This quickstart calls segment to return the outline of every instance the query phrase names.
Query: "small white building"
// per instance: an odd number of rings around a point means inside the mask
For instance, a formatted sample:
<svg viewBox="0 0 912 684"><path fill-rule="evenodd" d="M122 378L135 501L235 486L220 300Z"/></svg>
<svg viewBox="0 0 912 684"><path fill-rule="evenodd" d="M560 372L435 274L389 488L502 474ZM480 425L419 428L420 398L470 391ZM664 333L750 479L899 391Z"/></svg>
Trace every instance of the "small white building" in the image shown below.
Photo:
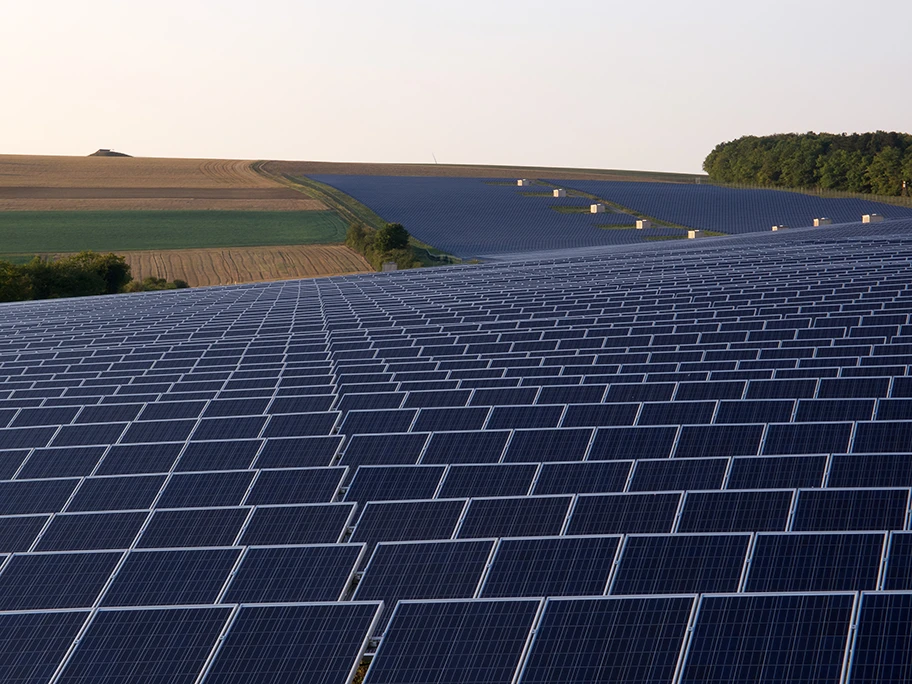
<svg viewBox="0 0 912 684"><path fill-rule="evenodd" d="M648 229L652 227L651 221L646 219L638 219L636 222L636 230Z"/></svg>
<svg viewBox="0 0 912 684"><path fill-rule="evenodd" d="M388 261L382 263L382 272L393 272L398 270L398 264L394 261Z"/></svg>
<svg viewBox="0 0 912 684"><path fill-rule="evenodd" d="M553 197L558 198L562 198L566 197L566 190L561 188L560 188L553 190Z"/></svg>
<svg viewBox="0 0 912 684"><path fill-rule="evenodd" d="M832 219L824 217L816 218L815 217L813 225L817 227L828 225L832 225Z"/></svg>
<svg viewBox="0 0 912 684"><path fill-rule="evenodd" d="M787 225L782 224L780 225L773 225L772 227L772 231L775 232L788 229Z"/></svg>
<svg viewBox="0 0 912 684"><path fill-rule="evenodd" d="M694 239L703 238L706 236L703 230L687 230L687 239Z"/></svg>
<svg viewBox="0 0 912 684"><path fill-rule="evenodd" d="M527 187L531 185L531 181L528 179L518 179L517 182L517 186L522 187Z"/></svg>
<svg viewBox="0 0 912 684"><path fill-rule="evenodd" d="M605 205L600 203L595 203L590 205L590 213L594 214L601 213L605 213L606 209Z"/></svg>
<svg viewBox="0 0 912 684"><path fill-rule="evenodd" d="M862 220L863 223L877 223L883 221L884 217L879 214L874 213L870 214L863 215Z"/></svg>

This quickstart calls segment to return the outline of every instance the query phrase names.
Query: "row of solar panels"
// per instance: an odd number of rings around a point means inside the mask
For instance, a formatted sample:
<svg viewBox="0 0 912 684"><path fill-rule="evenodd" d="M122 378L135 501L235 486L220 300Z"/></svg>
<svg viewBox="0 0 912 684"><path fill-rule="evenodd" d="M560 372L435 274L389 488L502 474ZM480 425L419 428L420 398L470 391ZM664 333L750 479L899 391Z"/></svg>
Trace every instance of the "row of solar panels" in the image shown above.
<svg viewBox="0 0 912 684"><path fill-rule="evenodd" d="M674 594L679 593L765 593L892 590L912 590L912 532L857 532L849 533L796 533L636 535L482 539L380 543L370 550L366 544L342 544L181 548L134 548L128 551L35 552L4 557L0 577L0 611L55 610L76 608L330 601L383 601L386 605L380 632L399 600L428 599Z"/></svg>
<svg viewBox="0 0 912 684"><path fill-rule="evenodd" d="M94 512L49 513L63 509L79 480L28 481L3 487L5 509L0 521L0 548L6 551L127 548L137 543L142 548L210 546L214 545L336 542L356 519L351 541L366 542L522 536L763 531L845 531L900 530L909 528L909 488L772 489L754 490L705 490L556 495L387 501L369 500L356 518L354 503L296 505L238 504L243 494L234 497L235 503L218 508L166 508L162 505L150 510L160 478L146 475L129 484L148 499L131 503L132 510L110 511L105 503L90 507ZM200 484L219 480L218 476L187 478ZM284 483L279 479L277 497L263 497L268 501L282 498ZM290 526L286 530L272 528L281 520ZM328 527L313 520L325 514Z"/></svg>
<svg viewBox="0 0 912 684"><path fill-rule="evenodd" d="M822 422L639 426L472 431L354 434L339 461L341 465L402 465L422 463L521 462L576 460L611 460L747 456L834 453L909 453L912 436L908 420L871 422ZM169 472L183 443L192 433L197 422L176 420L29 428L0 429L0 450L15 452L38 448L34 457L26 461L25 454L7 454L5 467L21 477L59 477L61 468L74 475L136 473L125 462L134 454L152 450L139 446L131 452L126 446L153 443L163 445L170 455L162 456L150 472ZM241 441L243 451L235 456L239 465L252 463L252 456L261 446L262 420L221 418L216 425L209 424L205 435L197 428L196 466L189 457L184 467L212 469L219 443L202 441L208 437ZM264 454L254 465L263 468L332 465L339 441L267 439ZM329 436L334 414L306 414L307 422L292 413L282 430L264 436ZM616 405L593 405L594 416L610 416ZM70 463L53 464L57 457L72 455ZM302 449L300 458L289 457L287 449ZM69 452L52 447L95 447ZM468 411L472 420L471 409L435 409L448 412ZM116 445L110 454L104 455L106 445ZM401 427L390 421L383 424L393 429ZM779 402L767 402L773 411Z"/></svg>
<svg viewBox="0 0 912 684"><path fill-rule="evenodd" d="M681 682L769 681L860 682L901 681L910 666L910 653L896 650L912 617L912 593L663 596L600 598L515 599L400 603L367 674L368 684L437 681L512 682L580 681L672 681L677 672ZM140 680L179 682L246 682L255 680L326 682L351 680L381 608L374 602L157 608L0 614L0 672L6 680L80 682L92 679L120 683Z"/></svg>

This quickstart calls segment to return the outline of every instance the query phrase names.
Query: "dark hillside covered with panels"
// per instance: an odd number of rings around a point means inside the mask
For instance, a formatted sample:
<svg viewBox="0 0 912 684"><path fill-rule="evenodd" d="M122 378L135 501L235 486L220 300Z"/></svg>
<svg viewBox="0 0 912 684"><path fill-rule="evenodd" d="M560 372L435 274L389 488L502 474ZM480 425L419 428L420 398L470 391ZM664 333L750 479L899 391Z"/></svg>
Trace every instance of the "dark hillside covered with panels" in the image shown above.
<svg viewBox="0 0 912 684"><path fill-rule="evenodd" d="M583 251L563 258L302 281L0 306L0 680L26 682L349 682L368 653L368 682L900 682L912 679L912 372L912 220L725 239Z"/></svg>

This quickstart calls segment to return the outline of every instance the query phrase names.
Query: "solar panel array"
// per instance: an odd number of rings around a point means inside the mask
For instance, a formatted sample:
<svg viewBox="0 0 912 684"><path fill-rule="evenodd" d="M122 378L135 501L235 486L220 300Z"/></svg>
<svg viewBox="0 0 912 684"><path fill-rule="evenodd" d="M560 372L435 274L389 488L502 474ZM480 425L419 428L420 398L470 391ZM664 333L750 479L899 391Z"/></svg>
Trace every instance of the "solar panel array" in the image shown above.
<svg viewBox="0 0 912 684"><path fill-rule="evenodd" d="M2 306L0 319L0 679L19 682L348 682L368 652L367 682L552 682L907 681L912 673L912 319L912 221L605 251L572 258Z"/></svg>
<svg viewBox="0 0 912 684"><path fill-rule="evenodd" d="M892 219L912 219L912 208L851 198L825 198L794 192L765 189L743 190L716 186L674 183L553 180L541 182L587 193L589 197L552 198L548 193L553 187L544 185L519 186L473 178L316 175L312 178L334 187L362 202L387 221L402 223L416 238L456 256L501 259L510 254L617 245L641 246L651 240L687 238L683 229L654 226L645 230L634 230L635 216L609 207L607 213L590 214L585 209L598 198L635 212L677 225L729 234L770 231L772 225L811 227L815 218L828 217L835 223L858 222L864 214L877 213ZM562 213L576 209L584 212Z"/></svg>

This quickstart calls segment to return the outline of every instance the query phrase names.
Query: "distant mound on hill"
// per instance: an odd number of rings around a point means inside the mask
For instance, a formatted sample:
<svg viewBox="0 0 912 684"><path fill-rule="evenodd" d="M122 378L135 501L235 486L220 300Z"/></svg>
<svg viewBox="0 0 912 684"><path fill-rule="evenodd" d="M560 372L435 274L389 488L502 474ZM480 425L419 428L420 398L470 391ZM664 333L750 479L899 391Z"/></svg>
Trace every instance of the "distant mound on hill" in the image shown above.
<svg viewBox="0 0 912 684"><path fill-rule="evenodd" d="M131 157L131 155L119 152L114 151L114 150L102 148L87 156L94 157Z"/></svg>

